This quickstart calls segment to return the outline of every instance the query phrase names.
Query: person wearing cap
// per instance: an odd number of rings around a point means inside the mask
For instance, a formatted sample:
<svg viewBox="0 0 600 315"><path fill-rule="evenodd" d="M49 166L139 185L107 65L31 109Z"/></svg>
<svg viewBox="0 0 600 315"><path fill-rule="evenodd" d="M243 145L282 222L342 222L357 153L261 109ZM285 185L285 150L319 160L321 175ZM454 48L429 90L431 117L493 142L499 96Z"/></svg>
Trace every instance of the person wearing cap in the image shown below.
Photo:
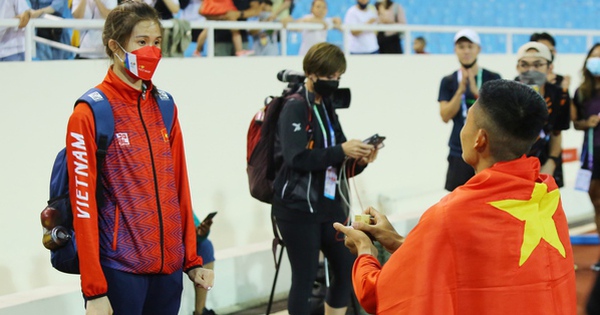
<svg viewBox="0 0 600 315"><path fill-rule="evenodd" d="M552 64L550 64L549 70L547 76L547 81L560 87L565 91L568 91L570 85L571 77L568 75L562 75L554 73L554 61L557 52L555 46L556 46L556 42L553 36L545 32L540 33L535 33L530 36L530 41L538 42L543 44L547 46L551 52L552 60Z"/></svg>
<svg viewBox="0 0 600 315"><path fill-rule="evenodd" d="M519 74L517 80L532 87L543 96L547 104L549 115L548 119L538 139L532 147L528 155L538 157L542 166L541 173L553 175L559 187L563 187L562 164L562 138L561 131L569 129L570 125L570 105L568 91L563 91L563 89L547 81L547 76L552 60L551 52L547 46L538 42L528 42L520 47L517 53L518 62L516 68Z"/></svg>
<svg viewBox="0 0 600 315"><path fill-rule="evenodd" d="M448 158L448 170L446 176L445 189L451 191L463 184L475 174L473 168L463 161L460 136L460 131L465 122L468 109L474 104L478 97L479 89L483 83L501 78L499 74L490 71L481 67L477 63L477 58L480 51L480 39L477 33L470 29L463 29L454 35L454 49L461 67L456 71L442 79L440 86L438 101L440 105L440 114L444 123L453 122L453 127L449 141L450 152Z"/></svg>

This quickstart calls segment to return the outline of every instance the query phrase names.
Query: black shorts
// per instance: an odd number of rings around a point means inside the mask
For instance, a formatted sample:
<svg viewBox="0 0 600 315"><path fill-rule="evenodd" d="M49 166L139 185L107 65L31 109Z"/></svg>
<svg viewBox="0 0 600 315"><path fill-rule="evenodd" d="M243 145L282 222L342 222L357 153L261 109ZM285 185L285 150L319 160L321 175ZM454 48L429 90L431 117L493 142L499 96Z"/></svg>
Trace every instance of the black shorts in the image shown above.
<svg viewBox="0 0 600 315"><path fill-rule="evenodd" d="M460 157L452 156L448 156L448 161L449 165L446 177L445 190L451 191L467 182L471 177L475 175L473 167L469 165Z"/></svg>

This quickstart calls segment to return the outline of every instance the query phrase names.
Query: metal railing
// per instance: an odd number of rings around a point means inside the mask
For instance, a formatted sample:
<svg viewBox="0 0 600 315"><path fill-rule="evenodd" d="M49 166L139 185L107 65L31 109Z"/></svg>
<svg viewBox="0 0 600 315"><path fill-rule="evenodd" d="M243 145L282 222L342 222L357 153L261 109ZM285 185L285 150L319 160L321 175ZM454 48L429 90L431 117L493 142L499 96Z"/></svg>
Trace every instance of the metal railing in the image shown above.
<svg viewBox="0 0 600 315"><path fill-rule="evenodd" d="M208 29L207 43L207 57L214 57L214 29L280 30L281 46L281 56L288 56L287 44L290 31L313 30L322 30L324 25L315 23L289 23L285 26L278 22L239 22L217 21L191 22L192 29ZM25 60L30 62L35 55L35 41L74 53L89 52L72 46L48 40L35 35L35 28L70 28L82 30L89 29L103 29L104 20L60 19L62 20L42 19L32 19L25 28ZM343 48L345 53L349 54L349 45L347 39L352 31L398 31L404 34L403 47L406 54L411 54L412 33L417 32L446 33L454 33L466 27L464 26L439 26L417 25L381 24L359 25L344 25L342 26L343 38ZM471 26L471 28L480 34L494 34L506 36L506 54L513 54L513 35L528 35L541 30L532 28L481 27ZM553 35L574 36L585 36L587 49L592 47L595 37L600 37L600 30L578 29L543 29ZM0 27L18 27L18 19L0 19ZM162 21L164 28L170 28L174 25L171 20Z"/></svg>

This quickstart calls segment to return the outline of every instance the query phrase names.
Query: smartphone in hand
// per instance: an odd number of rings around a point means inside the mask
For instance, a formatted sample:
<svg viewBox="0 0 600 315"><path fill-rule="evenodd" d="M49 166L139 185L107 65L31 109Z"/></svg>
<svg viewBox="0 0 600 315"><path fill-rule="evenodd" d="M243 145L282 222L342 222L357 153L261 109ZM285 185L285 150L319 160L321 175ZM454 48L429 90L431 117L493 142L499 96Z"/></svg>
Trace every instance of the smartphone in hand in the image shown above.
<svg viewBox="0 0 600 315"><path fill-rule="evenodd" d="M202 222L206 221L211 220L216 216L217 212L217 211L213 212L212 212L207 215Z"/></svg>
<svg viewBox="0 0 600 315"><path fill-rule="evenodd" d="M373 145L375 148L379 149L383 148L383 141L387 138L384 136L379 136L378 134L374 134L374 135L364 140L363 142L369 144Z"/></svg>

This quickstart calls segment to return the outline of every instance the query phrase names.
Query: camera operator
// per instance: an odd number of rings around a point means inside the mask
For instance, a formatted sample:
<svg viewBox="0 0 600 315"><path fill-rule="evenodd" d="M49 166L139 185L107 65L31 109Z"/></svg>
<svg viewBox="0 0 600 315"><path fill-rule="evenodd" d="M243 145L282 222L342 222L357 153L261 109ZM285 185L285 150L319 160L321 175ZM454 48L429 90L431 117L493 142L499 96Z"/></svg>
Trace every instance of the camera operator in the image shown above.
<svg viewBox="0 0 600 315"><path fill-rule="evenodd" d="M346 140L336 113L331 96L338 90L340 76L346 71L346 60L343 53L337 46L327 43L320 43L310 48L304 58L303 65L306 81L297 92L302 98L289 99L282 109L278 122L274 156L282 166L275 179L272 211L286 246L292 272L292 281L288 302L289 314L309 314L310 305L309 300L319 264L319 254L321 250L332 266L332 279L326 296L325 315L344 314L351 295L351 271L354 258L345 248L343 236L336 233L332 226L333 222L348 220L349 208L344 200L348 200L347 178L361 173L368 163L373 162L378 154L376 148L359 140Z"/></svg>

